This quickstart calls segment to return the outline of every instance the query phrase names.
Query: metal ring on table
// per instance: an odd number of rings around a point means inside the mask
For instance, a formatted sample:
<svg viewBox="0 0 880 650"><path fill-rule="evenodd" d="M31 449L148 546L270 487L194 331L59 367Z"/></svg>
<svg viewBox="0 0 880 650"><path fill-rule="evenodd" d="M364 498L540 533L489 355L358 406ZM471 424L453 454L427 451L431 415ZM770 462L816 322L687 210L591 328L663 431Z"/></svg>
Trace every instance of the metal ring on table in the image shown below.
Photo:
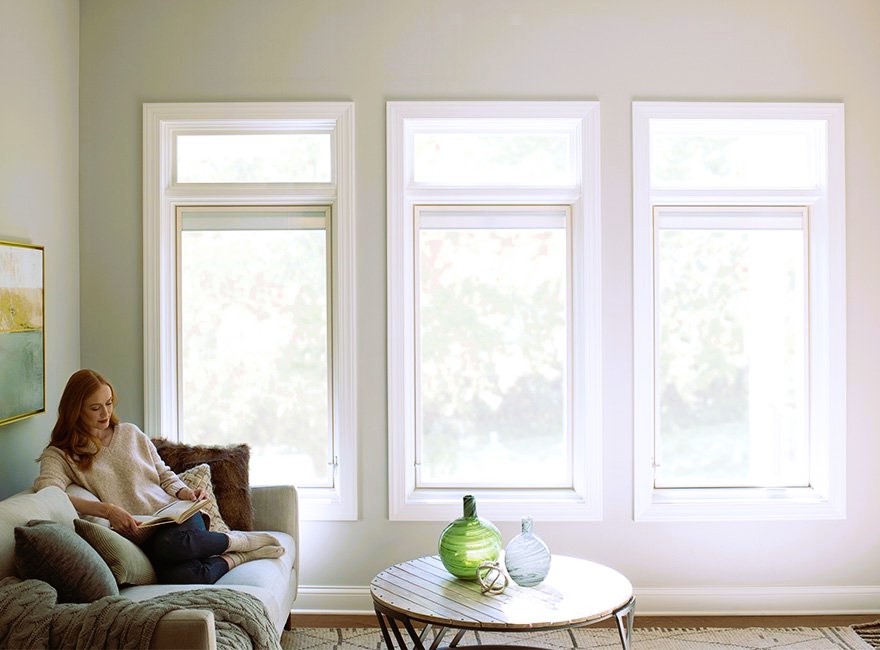
<svg viewBox="0 0 880 650"><path fill-rule="evenodd" d="M480 564L476 570L476 577L481 586L481 592L484 594L496 595L502 593L509 583L509 578L499 562L488 561ZM503 581L499 584L499 580Z"/></svg>

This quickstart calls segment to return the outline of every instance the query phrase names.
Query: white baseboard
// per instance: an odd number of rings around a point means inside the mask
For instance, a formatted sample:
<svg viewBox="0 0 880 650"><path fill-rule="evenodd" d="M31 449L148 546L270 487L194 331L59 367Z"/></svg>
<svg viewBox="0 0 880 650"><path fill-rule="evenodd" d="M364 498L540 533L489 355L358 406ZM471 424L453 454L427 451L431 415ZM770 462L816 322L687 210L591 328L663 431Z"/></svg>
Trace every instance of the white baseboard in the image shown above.
<svg viewBox="0 0 880 650"><path fill-rule="evenodd" d="M361 615L374 613L369 587L343 586L306 586L300 585L292 614L338 614Z"/></svg>
<svg viewBox="0 0 880 650"><path fill-rule="evenodd" d="M843 615L880 613L880 586L854 586L832 587L823 586L795 587L738 586L734 587L654 588L635 589L637 605L636 614L660 616L693 615L717 616L774 615Z"/></svg>
<svg viewBox="0 0 880 650"><path fill-rule="evenodd" d="M733 587L650 588L635 588L637 615L649 616L802 615L833 615L880 614L880 586L796 587L737 586ZM370 615L374 612L368 586L300 586L293 614L331 614Z"/></svg>

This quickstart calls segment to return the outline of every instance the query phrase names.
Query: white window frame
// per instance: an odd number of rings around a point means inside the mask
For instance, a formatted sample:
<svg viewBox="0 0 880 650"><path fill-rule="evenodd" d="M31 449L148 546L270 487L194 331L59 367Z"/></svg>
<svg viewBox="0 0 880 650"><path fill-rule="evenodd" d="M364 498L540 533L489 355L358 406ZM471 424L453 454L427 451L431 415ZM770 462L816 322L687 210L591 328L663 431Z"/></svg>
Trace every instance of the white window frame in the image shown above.
<svg viewBox="0 0 880 650"><path fill-rule="evenodd" d="M635 521L836 519L845 518L845 452L846 430L845 387L845 317L846 297L845 274L844 119L843 104L826 103L633 102L633 132L634 416L634 517ZM807 320L808 424L810 467L810 487L776 488L687 488L659 489L654 486L655 387L655 343L654 211L667 206L730 207L734 209L788 207L805 209L810 218L804 230L807 241ZM650 119L720 119L759 119L816 120L824 122L826 155L820 164L818 187L802 189L772 188L748 189L652 189L650 179Z"/></svg>
<svg viewBox="0 0 880 650"><path fill-rule="evenodd" d="M355 366L356 352L354 213L354 105L350 102L274 102L270 103L148 103L143 106L144 347L145 430L152 436L178 440L177 255L176 215L179 207L330 205L333 215L330 234L332 322L330 335L332 351L331 417L335 467L333 488L300 488L301 517L316 520L354 520L358 518ZM176 135L204 133L223 134L295 132L299 131L331 133L333 178L327 183L175 183L174 150Z"/></svg>
<svg viewBox="0 0 880 650"><path fill-rule="evenodd" d="M525 512L545 520L600 520L602 516L602 408L601 250L599 160L599 102L419 102L397 101L387 103L388 300L389 518L395 520L445 521L461 515L462 496L468 492L478 499L480 514L497 521L518 521ZM570 410L572 438L573 478L571 487L556 489L438 489L419 489L416 485L415 395L414 378L416 360L414 267L416 206L490 205L568 206L571 212L571 281L573 300L570 328L572 345ZM475 185L453 187L414 182L413 137L421 129L435 133L439 125L458 129L464 120L473 120L473 128L482 132L488 120L528 120L547 117L566 124L574 136L573 162L575 177L572 185L560 187L497 186Z"/></svg>

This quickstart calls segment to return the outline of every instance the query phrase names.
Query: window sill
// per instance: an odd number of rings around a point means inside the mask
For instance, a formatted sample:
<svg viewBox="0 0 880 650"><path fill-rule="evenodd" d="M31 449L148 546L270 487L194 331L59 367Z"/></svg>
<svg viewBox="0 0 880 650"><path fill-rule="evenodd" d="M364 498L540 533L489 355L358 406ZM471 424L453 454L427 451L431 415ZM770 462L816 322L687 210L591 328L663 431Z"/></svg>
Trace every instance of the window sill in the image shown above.
<svg viewBox="0 0 880 650"><path fill-rule="evenodd" d="M845 499L841 490L836 496L812 487L803 488L701 489L655 489L644 499L636 498L634 520L640 522L687 521L803 520L829 520L845 518Z"/></svg>
<svg viewBox="0 0 880 650"><path fill-rule="evenodd" d="M519 521L526 515L549 521L599 521L602 517L601 502L596 498L591 499L573 489L511 489L507 490L463 488L454 490L444 489L424 489L411 491L401 502L393 500L389 505L389 518L393 521L449 521L462 516L463 498L467 493L476 498L478 515L494 522L505 521Z"/></svg>

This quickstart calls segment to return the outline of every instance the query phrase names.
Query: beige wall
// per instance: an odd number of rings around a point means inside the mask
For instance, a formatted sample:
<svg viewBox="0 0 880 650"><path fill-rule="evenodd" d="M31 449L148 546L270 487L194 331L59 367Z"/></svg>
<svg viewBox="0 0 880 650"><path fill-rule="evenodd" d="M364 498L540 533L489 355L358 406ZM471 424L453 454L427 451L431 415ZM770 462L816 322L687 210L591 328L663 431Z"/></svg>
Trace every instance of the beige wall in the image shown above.
<svg viewBox="0 0 880 650"><path fill-rule="evenodd" d="M81 311L83 363L108 373L121 393L121 416L142 424L141 109L143 101L350 100L356 102L358 369L361 516L358 522L305 522L303 534L303 607L368 605L364 589L373 575L389 563L434 551L441 524L387 522L385 376L385 101L395 99L598 99L601 103L603 248L605 253L605 516L603 522L536 525L555 552L590 558L619 568L633 580L646 610L697 608L729 611L740 603L773 611L849 609L867 601L880 609L880 539L875 522L880 506L877 460L880 456L880 348L875 341L880 312L880 255L876 188L880 179L880 4L875 0L541 0L259 0L81 0ZM693 99L846 102L848 233L848 519L831 522L637 524L632 521L631 184L630 102L639 99ZM516 533L516 522L500 524L506 539Z"/></svg>
<svg viewBox="0 0 880 650"><path fill-rule="evenodd" d="M29 486L37 471L35 459L48 441L56 406L65 381L79 364L78 170L78 82L79 6L77 0L0 0L0 240L45 246L46 413L0 427L0 498Z"/></svg>

